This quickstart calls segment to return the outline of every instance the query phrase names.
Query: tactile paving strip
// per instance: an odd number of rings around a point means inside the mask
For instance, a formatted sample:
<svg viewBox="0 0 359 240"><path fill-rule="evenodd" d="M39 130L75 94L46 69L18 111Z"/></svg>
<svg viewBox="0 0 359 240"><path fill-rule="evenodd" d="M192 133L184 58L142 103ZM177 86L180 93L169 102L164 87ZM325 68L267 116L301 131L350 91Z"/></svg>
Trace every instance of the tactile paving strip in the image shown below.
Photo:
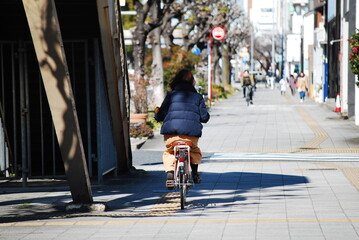
<svg viewBox="0 0 359 240"><path fill-rule="evenodd" d="M161 216L168 216L173 214L177 212L176 211L180 209L180 196L179 192L170 192L163 194L157 202L151 209L151 211L138 213L139 212L119 213L110 212L98 213L88 213L68 214L56 217L64 218L65 217L74 217L95 216L118 217L138 217Z"/></svg>
<svg viewBox="0 0 359 240"><path fill-rule="evenodd" d="M329 138L329 136L326 132L302 107L295 107L295 108L299 113L315 135L314 139L313 139L304 146L303 148L315 148L318 146L327 139Z"/></svg>
<svg viewBox="0 0 359 240"><path fill-rule="evenodd" d="M318 164L329 167L333 167L341 170L343 173L347 178L356 188L359 192L359 167L351 166L346 166L339 164L335 163L321 162L323 163L318 163Z"/></svg>
<svg viewBox="0 0 359 240"><path fill-rule="evenodd" d="M140 212L137 210L130 210L123 212L110 211L108 212L91 212L79 213L75 212L71 213L57 212L45 213L41 213L30 215L20 215L0 216L0 223L3 222L4 223L18 221L44 220L49 219L57 219L83 217L140 217L163 216L167 216L172 215L177 212L180 208L180 196L179 192L169 192L162 195L157 202L149 211L144 210ZM4 224L0 224L0 226L4 226Z"/></svg>

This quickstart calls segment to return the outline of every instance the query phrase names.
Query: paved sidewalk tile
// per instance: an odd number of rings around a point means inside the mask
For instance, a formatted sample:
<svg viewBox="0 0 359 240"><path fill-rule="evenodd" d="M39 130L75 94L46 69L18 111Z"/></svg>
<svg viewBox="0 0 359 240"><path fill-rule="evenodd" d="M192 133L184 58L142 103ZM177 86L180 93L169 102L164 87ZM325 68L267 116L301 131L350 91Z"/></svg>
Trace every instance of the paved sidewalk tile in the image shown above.
<svg viewBox="0 0 359 240"><path fill-rule="evenodd" d="M98 202L106 202L110 209L104 213L64 213L62 207L72 199L67 187L28 189L24 191L17 189L0 187L0 239L78 239L183 239L204 240L214 239L297 240L341 239L350 240L359 239L359 169L359 129L352 121L339 119L338 114L308 99L303 103L299 102L298 96L281 96L278 89L257 88L253 105L247 107L240 92L223 101L214 104L211 110L211 119L204 127L202 137L199 142L204 158L199 168L203 182L190 189L185 210L179 210L178 193L165 190L164 184L165 176L162 165L163 139L157 131L155 137L146 141L139 149L133 149L134 158L133 162L138 171L131 175L119 177L104 185L93 186L94 199Z"/></svg>

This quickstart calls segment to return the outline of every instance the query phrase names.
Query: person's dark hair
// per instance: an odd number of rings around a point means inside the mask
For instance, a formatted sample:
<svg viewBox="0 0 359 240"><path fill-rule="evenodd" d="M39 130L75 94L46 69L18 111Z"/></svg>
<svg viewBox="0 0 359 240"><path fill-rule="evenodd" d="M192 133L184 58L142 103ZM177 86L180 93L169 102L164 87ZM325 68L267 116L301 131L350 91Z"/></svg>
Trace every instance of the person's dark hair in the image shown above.
<svg viewBox="0 0 359 240"><path fill-rule="evenodd" d="M173 91L177 84L182 82L184 83L188 83L192 85L194 81L194 78L192 73L188 70L182 70L178 72L174 78L169 84L169 86Z"/></svg>

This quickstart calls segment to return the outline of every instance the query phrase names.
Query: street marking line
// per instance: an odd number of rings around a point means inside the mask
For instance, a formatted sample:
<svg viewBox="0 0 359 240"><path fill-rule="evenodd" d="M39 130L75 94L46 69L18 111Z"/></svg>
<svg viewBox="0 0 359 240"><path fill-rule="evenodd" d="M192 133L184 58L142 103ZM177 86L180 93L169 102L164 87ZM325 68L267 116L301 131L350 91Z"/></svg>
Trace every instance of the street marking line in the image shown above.
<svg viewBox="0 0 359 240"><path fill-rule="evenodd" d="M168 224L201 224L224 223L232 224L235 223L353 223L359 222L359 219L318 219L312 218L314 219L215 219L205 220L207 219L200 220L196 219L190 220L145 220L123 221L88 221L66 222L72 224L64 224L64 222L60 222L58 221L54 222L40 221L34 221L23 223L1 224L0 223L0 227L6 227L10 226L17 227L28 227L51 226L90 226L121 225L150 225L161 224L159 225Z"/></svg>
<svg viewBox="0 0 359 240"><path fill-rule="evenodd" d="M103 225L107 222L101 221L79 221L81 222L76 222L75 225L79 225L83 226L81 225L87 226L96 225L94 226Z"/></svg>
<svg viewBox="0 0 359 240"><path fill-rule="evenodd" d="M318 222L318 220L316 219L288 219L288 222L293 223L305 223Z"/></svg>
<svg viewBox="0 0 359 240"><path fill-rule="evenodd" d="M217 161L215 160L239 161L298 161L321 162L329 161L334 162L340 161L353 162L359 162L359 155L350 154L332 154L334 153L328 154L311 154L305 153L307 154L281 153L252 153L244 152L240 153L236 152L228 153L222 153L218 152L213 154L210 156L205 158L205 162L207 160Z"/></svg>
<svg viewBox="0 0 359 240"><path fill-rule="evenodd" d="M234 150L234 152L239 153L359 153L359 148L294 148L292 149L238 149ZM227 151L222 151L223 153L229 152ZM216 151L218 152L216 153L220 153L221 151ZM204 161L207 158L203 158Z"/></svg>
<svg viewBox="0 0 359 240"><path fill-rule="evenodd" d="M132 225L136 223L135 221L109 221L104 225Z"/></svg>
<svg viewBox="0 0 359 240"><path fill-rule="evenodd" d="M9 227L15 225L15 223L0 223L0 227Z"/></svg>
<svg viewBox="0 0 359 240"><path fill-rule="evenodd" d="M336 223L345 222L351 222L351 220L347 219L319 219L319 222L332 222Z"/></svg>
<svg viewBox="0 0 359 240"><path fill-rule="evenodd" d="M46 223L42 222L16 222L14 226L24 227L27 226L42 226Z"/></svg>
<svg viewBox="0 0 359 240"><path fill-rule="evenodd" d="M61 222L55 221L57 222L46 222L45 225L48 226L67 226L74 225L77 223L75 222Z"/></svg>

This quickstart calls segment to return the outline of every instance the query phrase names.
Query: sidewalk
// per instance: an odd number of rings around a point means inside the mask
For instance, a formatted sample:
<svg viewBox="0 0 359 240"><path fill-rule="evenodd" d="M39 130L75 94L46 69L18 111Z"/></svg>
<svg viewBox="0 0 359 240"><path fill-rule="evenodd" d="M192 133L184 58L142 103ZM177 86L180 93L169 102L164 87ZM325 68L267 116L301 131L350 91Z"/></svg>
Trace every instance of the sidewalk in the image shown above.
<svg viewBox="0 0 359 240"><path fill-rule="evenodd" d="M316 148L328 151L331 149L351 149L353 153L359 153L358 127L351 120L342 120L339 114L332 112L329 107L315 103L310 99L306 99L305 103L300 103L298 93L293 97L289 95L282 97L277 89L272 90L258 89L254 98L254 105L247 107L241 93L238 94L216 105L211 114L211 119L209 125L204 127L204 134L200 141L203 152L292 152L302 148Z"/></svg>
<svg viewBox="0 0 359 240"><path fill-rule="evenodd" d="M67 186L47 187L38 187L30 189L0 187L0 239L202 239L359 239L359 167L359 128L354 125L353 121L340 119L338 114L309 100L301 104L297 97L281 96L278 90L258 89L254 99L254 105L247 107L240 93L213 105L210 122L204 126L203 135L199 143L203 152L204 160L200 167L203 183L190 190L185 211L179 210L179 200L176 192L166 191L164 187L165 176L161 159L163 148L162 137L157 134L139 149L133 151L135 168L144 170L139 170L129 175L107 181L105 185L93 186L94 198L95 202L106 202L109 208L106 212L69 213L62 210L71 199Z"/></svg>

